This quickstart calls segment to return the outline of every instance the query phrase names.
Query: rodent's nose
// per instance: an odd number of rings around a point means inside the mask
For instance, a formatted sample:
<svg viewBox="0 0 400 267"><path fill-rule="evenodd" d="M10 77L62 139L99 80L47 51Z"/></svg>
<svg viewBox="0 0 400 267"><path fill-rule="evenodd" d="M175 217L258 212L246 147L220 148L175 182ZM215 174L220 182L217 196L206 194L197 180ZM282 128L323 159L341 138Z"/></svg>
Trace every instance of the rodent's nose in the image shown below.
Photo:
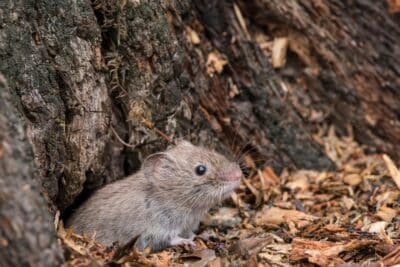
<svg viewBox="0 0 400 267"><path fill-rule="evenodd" d="M231 182L240 180L240 179L242 176L242 172L240 168L237 164L231 164L227 170L220 175L220 179L224 181L228 181Z"/></svg>

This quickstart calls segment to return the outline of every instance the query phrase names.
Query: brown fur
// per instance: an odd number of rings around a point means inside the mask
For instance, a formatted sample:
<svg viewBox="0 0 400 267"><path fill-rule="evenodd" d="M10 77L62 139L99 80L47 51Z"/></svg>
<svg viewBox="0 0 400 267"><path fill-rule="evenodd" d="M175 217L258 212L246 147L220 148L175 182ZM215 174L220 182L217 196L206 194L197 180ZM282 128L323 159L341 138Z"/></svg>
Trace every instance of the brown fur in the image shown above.
<svg viewBox="0 0 400 267"><path fill-rule="evenodd" d="M146 159L140 171L122 180L110 184L94 193L67 221L67 225L73 225L75 230L81 233L91 234L96 233L97 240L105 244L110 245L117 240L123 245L135 236L140 236L136 244L136 248L143 249L148 246L155 251L176 243L176 238L190 238L192 231L196 229L201 219L209 209L226 197L238 186L240 179L232 181L223 181L228 177L237 177L241 172L239 166L235 163L229 162L226 158L219 154L201 147L194 146L188 142L182 141L176 146L164 152L151 155ZM207 173L202 176L196 175L195 168L200 164L207 165Z"/></svg>

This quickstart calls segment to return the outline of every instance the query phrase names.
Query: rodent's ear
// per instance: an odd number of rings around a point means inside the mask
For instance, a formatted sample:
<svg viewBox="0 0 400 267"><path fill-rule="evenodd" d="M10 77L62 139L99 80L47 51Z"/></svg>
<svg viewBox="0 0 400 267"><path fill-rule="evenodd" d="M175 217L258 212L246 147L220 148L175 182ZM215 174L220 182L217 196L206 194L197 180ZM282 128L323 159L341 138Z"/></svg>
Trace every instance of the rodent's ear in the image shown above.
<svg viewBox="0 0 400 267"><path fill-rule="evenodd" d="M164 162L167 158L167 154L160 152L161 153L156 153L149 156L144 160L143 164L143 168L146 169L156 170L160 167L162 166L163 160Z"/></svg>
<svg viewBox="0 0 400 267"><path fill-rule="evenodd" d="M182 140L177 140L176 143L177 146L184 146L191 147L194 145L188 141L181 139Z"/></svg>

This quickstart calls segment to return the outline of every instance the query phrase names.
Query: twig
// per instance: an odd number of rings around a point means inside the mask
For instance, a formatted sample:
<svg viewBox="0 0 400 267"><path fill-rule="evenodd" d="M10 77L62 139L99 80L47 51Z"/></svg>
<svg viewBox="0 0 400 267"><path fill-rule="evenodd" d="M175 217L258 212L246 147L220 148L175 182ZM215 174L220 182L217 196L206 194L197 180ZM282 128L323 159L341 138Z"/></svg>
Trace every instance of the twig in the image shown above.
<svg viewBox="0 0 400 267"><path fill-rule="evenodd" d="M136 145L134 145L127 143L120 137L112 126L110 126L112 131L118 140L119 142L128 147L132 148L136 148Z"/></svg>

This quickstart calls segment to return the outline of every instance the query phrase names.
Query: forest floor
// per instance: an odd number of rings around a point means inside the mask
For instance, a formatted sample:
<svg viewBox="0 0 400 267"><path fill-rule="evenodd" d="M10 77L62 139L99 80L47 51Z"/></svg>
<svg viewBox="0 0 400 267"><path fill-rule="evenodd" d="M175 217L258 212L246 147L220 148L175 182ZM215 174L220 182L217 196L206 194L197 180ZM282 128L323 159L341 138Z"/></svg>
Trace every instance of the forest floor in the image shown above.
<svg viewBox="0 0 400 267"><path fill-rule="evenodd" d="M336 172L321 172L312 170L284 171L278 177L270 167L256 169L253 158L246 156L246 163L252 171L243 181L241 187L224 204L210 212L209 217L205 219L196 240L197 248L193 250L179 247L168 249L156 254L146 253L141 254L129 248L105 247L95 242L94 237L83 237L64 229L61 223L56 222L60 239L63 245L67 261L66 266L184 266L248 266L252 267L271 266L391 266L400 262L400 219L399 215L400 195L400 172L388 156L379 154L369 155L365 154L365 149L354 141L351 131L348 136L338 138L333 127L321 127L320 133L314 135L315 139L325 147L325 152L337 165Z"/></svg>

